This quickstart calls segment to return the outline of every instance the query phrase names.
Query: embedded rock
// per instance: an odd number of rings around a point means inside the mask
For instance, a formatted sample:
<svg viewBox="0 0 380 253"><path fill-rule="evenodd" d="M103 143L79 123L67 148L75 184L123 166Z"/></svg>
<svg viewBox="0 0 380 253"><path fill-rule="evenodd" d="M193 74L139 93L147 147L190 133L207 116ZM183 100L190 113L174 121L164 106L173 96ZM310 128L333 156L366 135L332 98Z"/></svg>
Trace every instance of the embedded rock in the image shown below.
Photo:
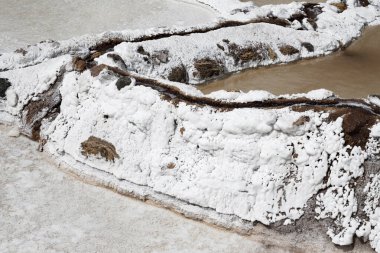
<svg viewBox="0 0 380 253"><path fill-rule="evenodd" d="M115 159L119 158L119 156L116 151L115 146L110 143L97 137L91 136L86 141L82 142L81 146L82 150L82 155L87 156L85 157L91 156L95 156L99 155L107 161L115 161Z"/></svg>

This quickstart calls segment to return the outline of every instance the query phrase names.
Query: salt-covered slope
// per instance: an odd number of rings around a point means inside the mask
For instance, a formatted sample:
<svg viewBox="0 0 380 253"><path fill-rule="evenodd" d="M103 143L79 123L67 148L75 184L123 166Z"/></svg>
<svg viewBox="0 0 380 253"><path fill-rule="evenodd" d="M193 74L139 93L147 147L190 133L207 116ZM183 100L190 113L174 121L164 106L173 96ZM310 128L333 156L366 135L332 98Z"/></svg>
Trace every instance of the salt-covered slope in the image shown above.
<svg viewBox="0 0 380 253"><path fill-rule="evenodd" d="M48 152L56 156L58 160L94 176L91 167L106 173L99 179L107 181L103 176L112 177L121 181L113 181L113 187L119 187L142 198L152 198L166 205L180 206L180 210L191 213L191 206L208 209L205 215L224 225L245 228L244 221L259 221L267 225L281 220L285 225L293 223L302 216L309 200L316 196L316 219L332 218L336 221L335 230L328 230L335 244L344 245L352 243L354 234L365 239L376 234L367 221L357 216L358 211L355 196L355 181L363 175L363 164L368 154L359 147L350 147L345 142L341 118L327 120L329 113L315 111L295 112L288 108L267 110L246 108L223 111L208 106L202 107L181 102L173 103L162 98L159 92L143 86L130 86L119 90L115 84L118 80L105 72L94 78L87 72L81 75L71 73L65 77L61 89L62 97L61 112L53 122L44 127L43 134L46 139ZM105 145L106 151L99 151L99 156L91 156L88 152L98 145Z"/></svg>
<svg viewBox="0 0 380 253"><path fill-rule="evenodd" d="M92 180L119 191L143 199L150 199L191 217L247 232L258 222L268 225L295 227L306 213L315 219L308 226L315 222L323 222L325 231L336 245L350 245L356 236L370 242L372 247L380 251L377 221L379 217L377 169L367 169L365 160L375 161L379 158L380 112L377 95L364 100L347 100L336 98L331 92L324 90L312 91L306 94L285 95L277 97L265 91L253 91L248 93L220 91L206 96L192 86L164 80L176 64L183 64L188 82L197 83L213 77L215 73L223 74L252 66L284 62L327 53L347 43L360 33L362 27L377 18L378 6L358 7L348 4L349 9L339 14L336 7L294 4L264 9L276 13L277 17L249 23L226 23L222 26L171 30L119 33L126 42L102 35L63 42L40 44L23 51L0 56L0 120L18 125L22 133L40 142L40 147L71 171L86 179ZM306 23L295 29L286 17L300 9L306 14L299 13L311 26L310 31ZM317 28L310 23L310 11L316 11L321 18L312 20ZM336 26L321 26L325 20L335 18ZM346 34L337 31L347 24ZM253 10L240 15L255 15ZM364 19L360 14L375 14ZM289 12L275 12L281 8Z"/></svg>
<svg viewBox="0 0 380 253"><path fill-rule="evenodd" d="M114 60L111 56L117 54L123 59L125 68L143 75L155 78L162 78L196 84L211 78L222 76L227 73L249 68L279 63L285 63L297 60L301 58L308 58L328 54L338 49L341 44L336 40L322 33L299 31L272 24L259 23L227 28L210 32L206 34L194 34L187 36L177 36L156 40L137 43L122 43L118 45L110 52L95 60L100 64L106 64L114 66L120 66L120 62Z"/></svg>
<svg viewBox="0 0 380 253"><path fill-rule="evenodd" d="M8 128L0 125L0 161L1 165L0 176L0 197L2 205L0 212L0 252L107 252L111 251L120 252L150 252L160 250L161 252L188 251L194 252L231 253L267 252L267 244L271 245L269 252L276 253L282 252L286 253L294 248L272 240L267 240L264 244L255 238L251 240L246 237L216 229L201 223L185 219L169 211L110 192L94 186L84 184L76 178L63 173L42 154L35 150L35 143L22 137L17 139L7 136ZM147 238L147 234L155 235Z"/></svg>
<svg viewBox="0 0 380 253"><path fill-rule="evenodd" d="M317 219L331 218L334 222L326 230L334 243L341 245L352 244L354 236L372 240L372 247L377 247L377 229L369 225L376 220L376 202L371 196L377 194L376 182L369 178L363 186L356 187L358 181L365 176L363 165L369 153L376 159L379 145L379 108L374 104L367 104L363 101L331 99L332 94L326 91L316 91L302 95L286 96L278 98L266 92L236 93L219 93L217 97L225 96L221 101L203 97L188 86L186 94L177 89L182 86L172 83L156 83L152 87L148 79L134 75L132 79L117 77L129 73L110 67L95 75L88 70L82 73L72 71L65 74L57 87L56 82L50 89L58 89L61 95L60 112L50 117L49 98L54 92L45 91L46 96L29 103L22 112L21 126L25 134L30 134L30 128L40 132L38 137L43 148L58 161L83 177L106 185L119 191L145 199L151 199L192 217L203 219L226 227L249 231L256 220L267 225L280 222L285 226L295 224L310 207L310 200L315 206L314 212ZM18 75L20 82L15 82L17 75L9 75L14 90L28 84ZM358 197L367 199L364 207L358 207ZM252 102L272 109L255 109ZM368 138L368 152L361 138ZM365 195L355 196L357 190L363 191ZM29 121L25 115L32 115L33 120ZM293 105L293 107L280 108L281 105ZM372 131L367 137L365 127ZM40 118L45 118L41 123L35 124ZM361 118L356 124L353 118ZM72 69L69 64L65 68ZM333 105L338 104L342 109Z"/></svg>
<svg viewBox="0 0 380 253"><path fill-rule="evenodd" d="M248 68L289 62L305 58L315 57L328 54L348 45L353 39L359 36L364 26L379 19L380 15L379 5L371 5L367 7L356 7L348 5L349 9L342 12L336 6L328 4L312 5L303 5L299 3L294 3L289 5L280 6L266 6L248 11L243 18L237 18L232 15L232 19L243 20L249 18L260 22L230 27L216 30L205 33L195 33L188 36L172 36L168 38L138 42L125 42L116 46L108 53L100 57L96 62L121 67L154 78L162 78L180 82L195 84L233 72ZM115 61L114 53L121 57Z"/></svg>

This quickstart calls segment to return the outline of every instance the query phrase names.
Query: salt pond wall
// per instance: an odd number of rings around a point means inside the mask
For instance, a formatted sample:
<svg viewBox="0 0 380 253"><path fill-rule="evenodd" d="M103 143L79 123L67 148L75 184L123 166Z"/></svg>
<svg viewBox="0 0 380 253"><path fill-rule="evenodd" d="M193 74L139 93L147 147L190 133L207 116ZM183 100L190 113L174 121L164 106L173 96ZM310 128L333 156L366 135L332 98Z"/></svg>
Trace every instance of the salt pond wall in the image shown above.
<svg viewBox="0 0 380 253"><path fill-rule="evenodd" d="M380 128L380 104L377 95L361 100L340 99L324 89L303 94L276 96L264 91L252 91L248 93L220 91L206 96L193 87L180 82L197 83L241 69L295 60L329 53L342 47L360 34L361 27L379 18L379 8L375 1L366 7L348 4L348 11L329 4L313 5L292 4L287 6L257 9L247 7L234 9L218 23L200 27L114 33L84 37L62 42L47 42L0 56L0 121L18 125L22 133L40 142L40 147L67 169L86 179L142 199L149 199L191 217L208 221L225 227L247 232L253 229L256 222L274 226L296 227L299 220L306 214L315 218L309 224L323 222L325 231L336 245L350 245L356 236L370 242L372 247L380 251L378 239L378 167ZM176 68L180 80L168 81ZM300 19L312 25L294 26ZM264 17L257 19L259 13L266 13ZM339 31L344 24L347 30Z"/></svg>

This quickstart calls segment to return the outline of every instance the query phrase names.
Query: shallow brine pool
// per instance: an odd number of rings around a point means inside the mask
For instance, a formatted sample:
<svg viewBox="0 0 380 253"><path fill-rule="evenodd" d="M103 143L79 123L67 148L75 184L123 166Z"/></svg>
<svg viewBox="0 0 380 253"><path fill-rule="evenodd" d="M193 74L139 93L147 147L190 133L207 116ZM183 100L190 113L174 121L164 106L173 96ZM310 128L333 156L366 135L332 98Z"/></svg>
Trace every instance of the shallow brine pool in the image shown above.
<svg viewBox="0 0 380 253"><path fill-rule="evenodd" d="M206 23L215 18L216 14L205 6L200 6L173 0L58 0L20 0L14 1L4 0L0 0L0 53L16 49L30 44L34 44L46 39L59 40L68 39L72 37L92 33L98 33L111 30L140 29L163 26L184 25L193 25Z"/></svg>
<svg viewBox="0 0 380 253"><path fill-rule="evenodd" d="M244 71L230 76L221 80L217 80L205 85L199 86L203 92L209 93L220 89L249 91L250 90L266 90L275 94L301 93L316 89L324 88L334 92L341 97L354 98L363 98L370 94L380 94L380 26L366 28L362 37L345 50L328 56L315 59L300 61L292 64L275 66Z"/></svg>

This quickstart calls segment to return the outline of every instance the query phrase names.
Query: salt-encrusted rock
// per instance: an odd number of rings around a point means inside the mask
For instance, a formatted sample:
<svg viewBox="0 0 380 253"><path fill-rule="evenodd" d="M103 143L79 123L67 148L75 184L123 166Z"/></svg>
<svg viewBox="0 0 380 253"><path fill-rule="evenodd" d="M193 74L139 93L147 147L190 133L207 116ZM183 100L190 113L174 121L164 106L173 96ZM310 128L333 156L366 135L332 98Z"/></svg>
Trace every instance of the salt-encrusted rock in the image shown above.
<svg viewBox="0 0 380 253"><path fill-rule="evenodd" d="M311 43L307 42L303 42L302 44L301 42L301 47L303 47L309 52L314 52L314 47Z"/></svg>
<svg viewBox="0 0 380 253"><path fill-rule="evenodd" d="M118 79L115 85L116 85L117 89L120 90L127 86L129 86L132 82L131 78L127 77L122 77Z"/></svg>
<svg viewBox="0 0 380 253"><path fill-rule="evenodd" d="M198 76L200 79L205 80L222 75L224 72L224 66L219 62L215 60L208 58L204 58L206 59L199 59L194 62L194 67L196 71L195 73L194 71L194 76Z"/></svg>
<svg viewBox="0 0 380 253"><path fill-rule="evenodd" d="M99 138L92 136L90 136L87 140L81 143L82 153L82 155L87 156L85 157L92 156L90 155L95 156L99 155L100 156L108 161L115 161L115 159L119 158L119 157L113 144Z"/></svg>
<svg viewBox="0 0 380 253"><path fill-rule="evenodd" d="M183 65L179 65L181 66L173 67L171 70L168 75L168 80L175 82L186 83L188 82L188 75L186 69Z"/></svg>
<svg viewBox="0 0 380 253"><path fill-rule="evenodd" d="M81 72L85 70L86 66L86 62L82 59L78 57L73 59L73 64L74 70Z"/></svg>
<svg viewBox="0 0 380 253"><path fill-rule="evenodd" d="M341 12L342 12L346 10L347 10L347 4L343 2L335 2L337 3L333 2L335 3L329 3L334 6Z"/></svg>
<svg viewBox="0 0 380 253"><path fill-rule="evenodd" d="M294 47L290 45L284 45L279 48L280 52L284 55L293 55L299 53L299 50Z"/></svg>

